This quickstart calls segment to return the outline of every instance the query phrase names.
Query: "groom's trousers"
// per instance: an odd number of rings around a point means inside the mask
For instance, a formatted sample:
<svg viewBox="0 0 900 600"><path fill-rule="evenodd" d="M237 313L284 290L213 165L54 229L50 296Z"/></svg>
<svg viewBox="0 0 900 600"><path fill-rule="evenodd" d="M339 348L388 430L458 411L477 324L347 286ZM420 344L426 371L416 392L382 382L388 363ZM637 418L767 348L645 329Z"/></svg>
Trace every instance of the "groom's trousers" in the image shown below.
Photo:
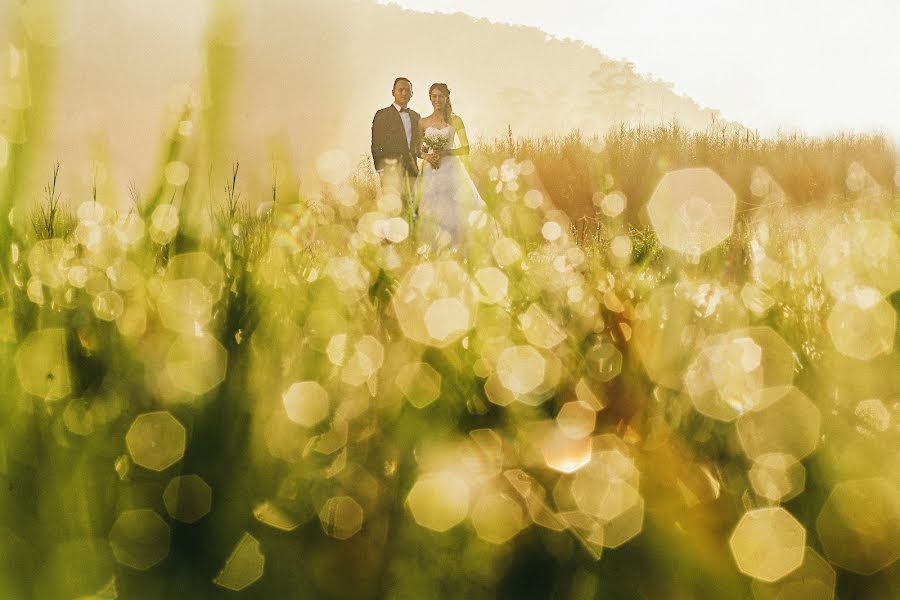
<svg viewBox="0 0 900 600"><path fill-rule="evenodd" d="M415 200L415 178L411 176L407 170L399 165L387 165L383 170L379 172L381 183L382 194L393 193L400 197L405 214L413 218L415 217L415 212L417 208Z"/></svg>

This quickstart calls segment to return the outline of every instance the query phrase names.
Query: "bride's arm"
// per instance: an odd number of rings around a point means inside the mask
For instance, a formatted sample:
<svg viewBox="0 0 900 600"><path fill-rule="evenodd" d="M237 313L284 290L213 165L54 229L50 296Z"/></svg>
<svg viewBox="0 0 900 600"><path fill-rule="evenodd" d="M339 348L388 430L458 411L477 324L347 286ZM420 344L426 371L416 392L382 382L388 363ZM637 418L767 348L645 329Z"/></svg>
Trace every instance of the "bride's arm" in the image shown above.
<svg viewBox="0 0 900 600"><path fill-rule="evenodd" d="M466 156L470 154L466 131L462 119L455 115L452 118L454 128L456 131L459 138L460 146L456 148L449 149L442 151L444 155Z"/></svg>

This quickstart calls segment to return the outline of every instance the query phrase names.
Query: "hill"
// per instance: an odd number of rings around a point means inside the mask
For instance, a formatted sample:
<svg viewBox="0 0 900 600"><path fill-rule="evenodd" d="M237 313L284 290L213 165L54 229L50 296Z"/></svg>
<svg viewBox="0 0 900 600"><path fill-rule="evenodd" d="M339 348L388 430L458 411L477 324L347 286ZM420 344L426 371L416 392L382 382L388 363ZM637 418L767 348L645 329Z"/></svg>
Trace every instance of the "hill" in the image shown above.
<svg viewBox="0 0 900 600"><path fill-rule="evenodd" d="M218 2L210 15L206 3L165 0L152 6L101 0L89 3L71 3L55 17L55 27L46 26L48 15L25 14L14 1L0 3L5 23L15 23L17 14L31 40L10 28L0 40L24 48L32 48L30 82L40 116L27 135L35 159L22 189L39 190L53 161L62 161L62 181L87 193L98 162L108 174L108 192L123 201L129 181L146 192L159 166L165 136L177 126L182 103L193 94L198 109L194 115L194 136L205 126L205 142L215 142L216 176L227 171L231 160L238 157L255 179L247 185L266 190L272 177L264 162L274 156L294 170L307 173L322 150L338 148L354 163L366 154L371 114L391 101L390 84L400 73L414 81L413 109L428 113L427 86L436 80L449 83L455 108L466 120L471 138L491 138L512 129L517 136L559 133L580 127L586 134L599 133L615 122L652 124L676 119L687 127L704 128L717 114L673 93L671 84L636 74L632 64L608 60L601 52L578 41L553 39L535 28L490 23L463 15L422 14L365 0L333 0ZM54 36L52 49L32 43L36 37L46 40L48 29Z"/></svg>

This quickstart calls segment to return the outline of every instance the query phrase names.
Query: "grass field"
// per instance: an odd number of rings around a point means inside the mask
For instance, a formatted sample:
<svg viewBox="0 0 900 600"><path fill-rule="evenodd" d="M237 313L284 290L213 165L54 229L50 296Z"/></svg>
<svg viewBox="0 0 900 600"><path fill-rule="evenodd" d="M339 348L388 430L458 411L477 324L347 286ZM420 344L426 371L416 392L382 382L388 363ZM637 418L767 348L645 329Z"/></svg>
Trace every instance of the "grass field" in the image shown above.
<svg viewBox="0 0 900 600"><path fill-rule="evenodd" d="M153 182L123 203L106 177L117 165L92 163L90 193L62 183L85 165L62 164L42 174L47 188L32 185L50 112L58 44L69 33L63 15L31 6L15 24L3 56L0 140L0 598L5 600L211 598L697 598L900 598L900 394L896 316L900 303L900 156L878 135L766 138L713 123L705 132L667 125L614 129L607 134L482 140L473 149L470 169L488 208L468 216L473 242L460 251L428 241L397 197L380 194L367 156L353 172L346 154L325 151L315 162L320 191L304 193L285 156L273 156L271 185L261 194L252 157L242 166L227 159L231 94L241 50L229 41L242 29L237 3L219 3L211 10L202 87L173 115Z"/></svg>
<svg viewBox="0 0 900 600"><path fill-rule="evenodd" d="M17 202L2 228L0 460L0 595L4 598L215 598L241 590L245 597L538 598L715 598L897 597L900 527L897 314L900 283L900 172L895 151L879 136L768 139L713 130L695 133L671 127L617 130L600 138L505 139L477 146L471 167L490 209L471 218L478 237L466 255L416 241L397 198L378 196L371 172L330 174L320 197L242 196L240 167L210 195L189 189L195 165L175 135L156 190L136 196L127 211L99 197L82 204L50 181L41 204Z"/></svg>

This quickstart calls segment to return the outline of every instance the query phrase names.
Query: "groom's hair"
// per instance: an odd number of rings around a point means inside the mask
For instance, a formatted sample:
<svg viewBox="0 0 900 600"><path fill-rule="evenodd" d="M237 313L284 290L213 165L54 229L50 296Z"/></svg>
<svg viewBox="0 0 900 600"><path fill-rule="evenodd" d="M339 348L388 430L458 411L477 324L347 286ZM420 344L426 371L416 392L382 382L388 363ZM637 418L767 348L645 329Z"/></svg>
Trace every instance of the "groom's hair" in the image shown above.
<svg viewBox="0 0 900 600"><path fill-rule="evenodd" d="M394 81L392 88L392 90L396 88L397 84L401 81L404 81L410 84L410 86L412 85L411 81L408 78L404 77L397 77Z"/></svg>

